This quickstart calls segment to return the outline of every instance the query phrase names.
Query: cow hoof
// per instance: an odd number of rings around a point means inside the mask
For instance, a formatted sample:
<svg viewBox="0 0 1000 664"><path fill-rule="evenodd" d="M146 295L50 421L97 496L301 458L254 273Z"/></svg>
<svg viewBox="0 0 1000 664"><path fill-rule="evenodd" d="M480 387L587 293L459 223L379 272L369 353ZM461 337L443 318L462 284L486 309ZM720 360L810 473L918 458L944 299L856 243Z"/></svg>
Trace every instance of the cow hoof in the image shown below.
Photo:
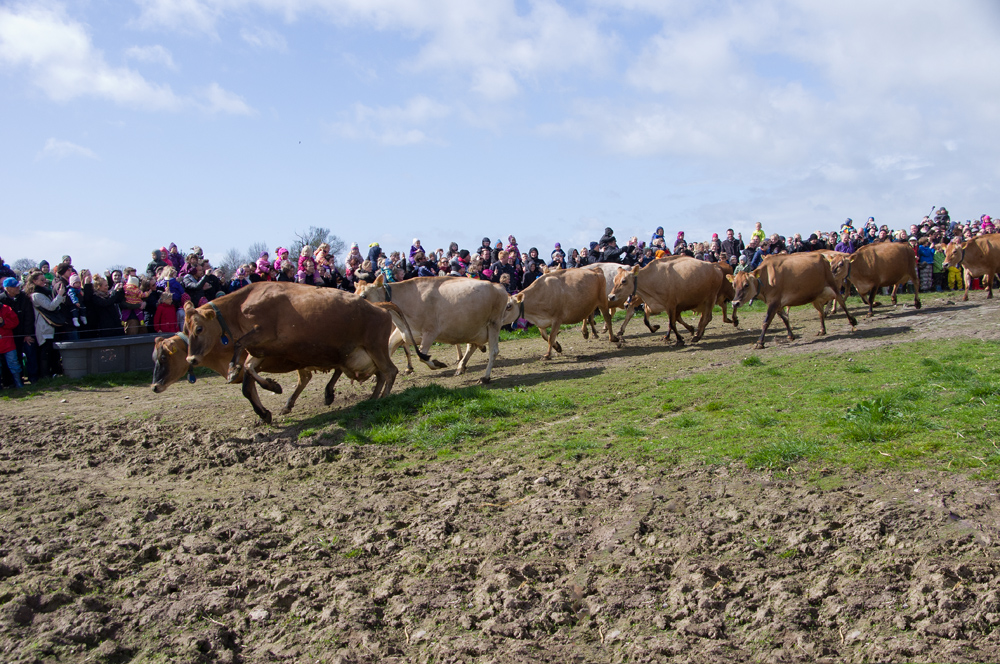
<svg viewBox="0 0 1000 664"><path fill-rule="evenodd" d="M276 394L282 394L282 388L280 384L273 380L269 379L264 386L268 390Z"/></svg>
<svg viewBox="0 0 1000 664"><path fill-rule="evenodd" d="M486 385L490 384L491 380L491 378L487 377L482 377L479 382L484 385Z"/></svg>
<svg viewBox="0 0 1000 664"><path fill-rule="evenodd" d="M755 345L755 349L760 350L764 349L765 347L766 346L762 343L759 343Z"/></svg>
<svg viewBox="0 0 1000 664"><path fill-rule="evenodd" d="M269 426L272 422L272 415L269 411L265 411L261 416L262 421Z"/></svg>
<svg viewBox="0 0 1000 664"><path fill-rule="evenodd" d="M436 360L432 360L432 364L433 364L435 369L446 368L447 366L446 364L440 361L435 359Z"/></svg>
<svg viewBox="0 0 1000 664"><path fill-rule="evenodd" d="M545 355L543 355L540 359L544 361L550 361L551 359L551 355L547 354Z"/></svg>
<svg viewBox="0 0 1000 664"><path fill-rule="evenodd" d="M286 406L282 408L279 412L280 415L286 415L290 413L292 409Z"/></svg>
<svg viewBox="0 0 1000 664"><path fill-rule="evenodd" d="M335 394L331 394L324 397L324 405L328 407L332 405L335 399Z"/></svg>
<svg viewBox="0 0 1000 664"><path fill-rule="evenodd" d="M918 301L916 301L914 305L916 309L920 309L921 307L921 303ZM987 299L989 299L988 297Z"/></svg>
<svg viewBox="0 0 1000 664"><path fill-rule="evenodd" d="M789 334L787 337L788 341L793 341L797 338L793 335Z"/></svg>
<svg viewBox="0 0 1000 664"><path fill-rule="evenodd" d="M556 351L557 352L561 354L563 352L562 348L560 344L557 343L553 346Z"/></svg>
<svg viewBox="0 0 1000 664"><path fill-rule="evenodd" d="M414 373L414 370L411 368L409 367L402 371L402 373L405 375L409 375Z"/></svg>

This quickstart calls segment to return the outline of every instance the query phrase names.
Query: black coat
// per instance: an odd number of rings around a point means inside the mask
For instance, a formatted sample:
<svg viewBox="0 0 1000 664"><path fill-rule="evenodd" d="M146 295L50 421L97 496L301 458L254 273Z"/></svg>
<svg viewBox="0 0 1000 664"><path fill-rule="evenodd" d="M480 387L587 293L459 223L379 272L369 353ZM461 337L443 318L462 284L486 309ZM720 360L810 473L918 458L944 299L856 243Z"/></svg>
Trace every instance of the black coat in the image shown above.
<svg viewBox="0 0 1000 664"><path fill-rule="evenodd" d="M122 325L120 305L124 302L124 290L118 289L110 291L107 296L99 295L94 289L92 284L85 284L83 288L88 320L87 332L89 337L103 337L124 335L124 329Z"/></svg>

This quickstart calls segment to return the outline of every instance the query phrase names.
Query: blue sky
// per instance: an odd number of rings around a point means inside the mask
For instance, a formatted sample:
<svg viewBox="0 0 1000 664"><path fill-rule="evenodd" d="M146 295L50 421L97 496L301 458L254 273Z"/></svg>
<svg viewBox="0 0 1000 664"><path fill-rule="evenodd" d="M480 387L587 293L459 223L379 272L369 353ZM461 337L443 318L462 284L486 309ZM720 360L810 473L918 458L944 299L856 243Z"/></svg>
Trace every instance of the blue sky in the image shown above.
<svg viewBox="0 0 1000 664"><path fill-rule="evenodd" d="M940 204L961 220L1000 212L997 202L1000 134L1000 2L818 2L813 1L681 2L666 0L517 1L419 0L79 0L0 2L0 253L6 262L73 255L76 266L100 269L119 262L143 266L154 247L201 245L211 259L261 240L272 248L292 242L295 231L325 225L346 241L405 249L416 235L427 246L477 246L481 238L516 235L522 248L583 245L611 226L620 240L634 234L646 240L657 225L697 240L730 226L745 233L759 220L767 232L807 232L838 227L846 216L906 227Z"/></svg>

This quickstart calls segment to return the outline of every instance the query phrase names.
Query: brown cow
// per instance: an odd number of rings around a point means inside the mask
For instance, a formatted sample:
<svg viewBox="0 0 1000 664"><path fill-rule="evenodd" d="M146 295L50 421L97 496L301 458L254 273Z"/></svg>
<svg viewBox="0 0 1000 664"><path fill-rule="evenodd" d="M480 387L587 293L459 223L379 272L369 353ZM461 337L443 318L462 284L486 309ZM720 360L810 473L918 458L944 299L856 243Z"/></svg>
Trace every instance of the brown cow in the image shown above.
<svg viewBox="0 0 1000 664"><path fill-rule="evenodd" d="M389 312L353 295L342 291L281 282L258 282L196 309L189 301L185 307L187 316L184 331L188 338L187 362L196 367L220 344L232 348L233 360L229 372L231 381L238 373L236 359L244 348L249 355L242 381L244 393L264 422L271 423L271 414L260 403L256 393L256 384L281 391L275 380L260 378L258 371L269 360L284 370L336 370L326 389L326 404L332 403L334 385L342 372L358 382L376 375L376 384L370 399L387 396L398 372L389 355L389 338L394 328L393 317Z"/></svg>
<svg viewBox="0 0 1000 664"><path fill-rule="evenodd" d="M509 324L520 318L524 318L536 325L543 339L548 342L548 349L542 359L550 360L553 348L561 354L562 349L556 338L562 324L573 324L590 319L599 309L605 321L610 341L617 343L618 339L613 331L608 305L608 298L604 274L601 269L589 266L575 269L550 271L538 278L526 289L511 298L512 307L506 313L502 324ZM583 329L583 338L589 338L586 324ZM545 332L551 326L551 332Z"/></svg>
<svg viewBox="0 0 1000 664"><path fill-rule="evenodd" d="M692 342L700 340L712 315L712 310L718 299L724 276L722 270L709 263L685 256L668 256L653 261L644 267L635 266L631 269L620 268L615 278L614 287L609 298L609 302L626 302L628 298L638 294L652 313L667 312L669 317L669 330L663 341L668 341L671 331L676 336L676 346L685 345L677 330L678 321L693 333ZM680 319L680 313L691 309L701 314L697 332Z"/></svg>
<svg viewBox="0 0 1000 664"><path fill-rule="evenodd" d="M992 287L994 278L1000 271L1000 234L989 234L972 239L967 243L953 242L946 246L945 266L963 267L965 290L963 301L968 301L968 293L973 277L985 277L984 282L988 293L987 299L993 298Z"/></svg>
<svg viewBox="0 0 1000 664"><path fill-rule="evenodd" d="M642 306L643 316L644 323L651 333L655 333L661 327L658 325L652 325L649 319L649 313L640 297L636 296L626 307L626 317L617 335L622 336L628 323L632 319L636 307ZM609 296L614 286L614 279L619 268L623 267L621 263L599 262L591 264L595 267L599 267L604 273ZM613 316L618 307L609 301L609 313ZM584 323L585 326L588 322L593 324L593 317ZM597 336L596 327L593 333Z"/></svg>
<svg viewBox="0 0 1000 664"><path fill-rule="evenodd" d="M503 286L484 281L455 277L420 277L386 285L380 274L373 284L358 284L357 294L373 302L391 301L400 308L408 321L423 352L427 352L434 342L449 344L468 344L464 357L460 359L455 375L463 374L471 356L477 348L489 344L489 355L486 370L481 382L490 383L492 366L499 351L499 333L505 313L511 306ZM404 342L398 330L390 337L391 353ZM413 371L408 350L404 347L407 357L407 372Z"/></svg>
<svg viewBox="0 0 1000 664"><path fill-rule="evenodd" d="M856 289L863 300L867 298L870 318L874 314L875 296L879 287L893 286L891 299L893 304L897 304L896 287L905 286L908 281L912 281L914 288L914 305L918 310L921 306L919 298L919 279L917 273L917 258L907 243L883 243L865 245L849 256L849 273L846 279Z"/></svg>
<svg viewBox="0 0 1000 664"><path fill-rule="evenodd" d="M738 308L742 303L760 297L768 306L757 348L764 348L765 334L776 313L786 325L789 340L795 339L785 308L812 303L819 313L821 329L818 335L826 335L824 307L830 300L836 300L843 308L853 330L857 322L847 309L833 276L829 260L815 252L771 256L752 272L742 272L732 277L735 294L733 301L734 319Z"/></svg>

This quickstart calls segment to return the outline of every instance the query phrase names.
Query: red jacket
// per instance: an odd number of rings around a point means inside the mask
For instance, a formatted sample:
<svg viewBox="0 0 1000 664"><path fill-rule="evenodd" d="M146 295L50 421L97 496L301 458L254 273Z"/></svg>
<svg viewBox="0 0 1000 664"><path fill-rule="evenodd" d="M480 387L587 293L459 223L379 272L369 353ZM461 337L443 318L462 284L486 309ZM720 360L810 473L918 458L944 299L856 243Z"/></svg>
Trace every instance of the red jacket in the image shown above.
<svg viewBox="0 0 1000 664"><path fill-rule="evenodd" d="M14 339L14 328L19 324L19 318L12 308L8 305L4 304L0 304L0 320L2 320L2 324L0 324L0 353L5 353L16 350Z"/></svg>
<svg viewBox="0 0 1000 664"><path fill-rule="evenodd" d="M154 331L157 333L175 333L179 332L179 327L177 319L177 309L172 305L160 303L157 307L154 317Z"/></svg>

